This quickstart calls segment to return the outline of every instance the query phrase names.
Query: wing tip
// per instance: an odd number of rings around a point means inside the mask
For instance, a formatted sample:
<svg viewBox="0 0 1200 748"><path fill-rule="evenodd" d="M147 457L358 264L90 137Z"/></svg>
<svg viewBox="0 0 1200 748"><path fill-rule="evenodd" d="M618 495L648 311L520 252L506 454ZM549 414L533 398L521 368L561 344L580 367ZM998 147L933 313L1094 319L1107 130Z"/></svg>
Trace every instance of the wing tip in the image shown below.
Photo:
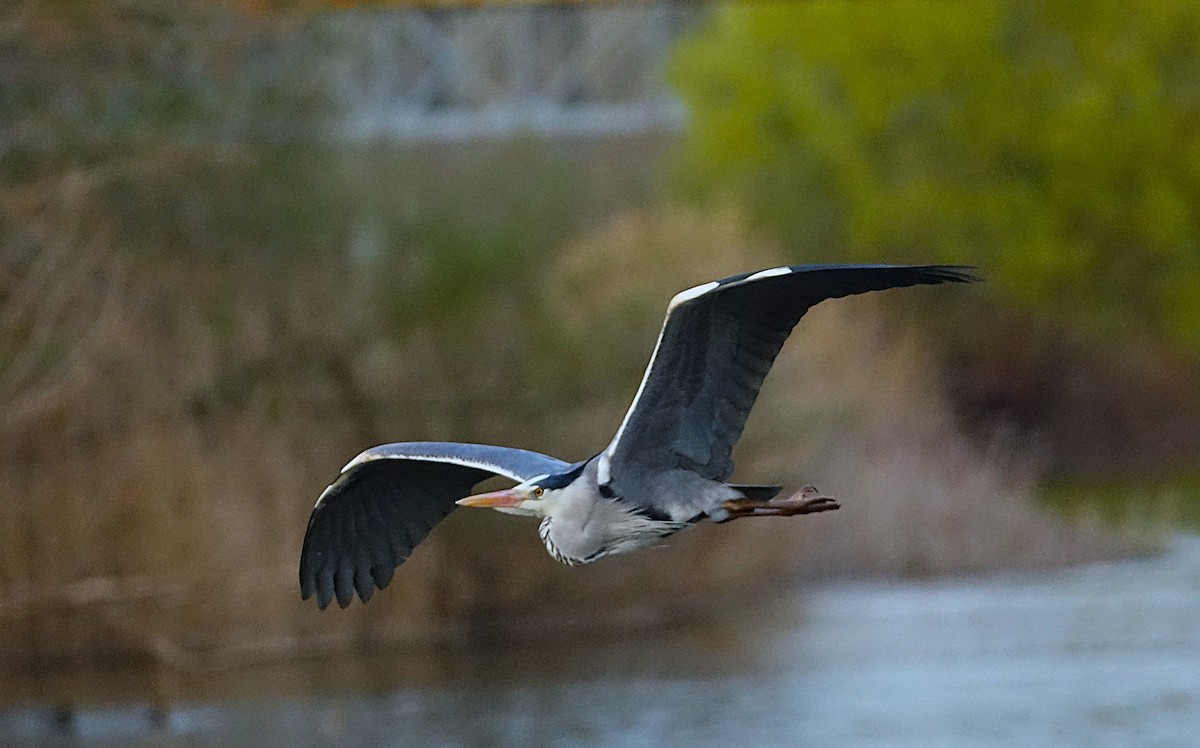
<svg viewBox="0 0 1200 748"><path fill-rule="evenodd" d="M408 559L406 555L393 565L375 563L368 566L354 565L351 570L348 583L338 570L328 570L315 569L306 548L302 558L299 582L301 600L306 602L315 597L318 609L325 610L335 599L341 609L347 608L356 596L364 605L372 598L376 590L385 590L394 577L395 570Z"/></svg>
<svg viewBox="0 0 1200 748"><path fill-rule="evenodd" d="M332 590L327 592L323 591L319 591L316 598L317 606L319 610L325 610L333 599L333 595Z"/></svg>
<svg viewBox="0 0 1200 748"><path fill-rule="evenodd" d="M301 601L308 601L315 596L318 609L323 611L329 607L331 603L336 602L339 609L346 609L352 604L356 597L361 603L366 604L371 600L376 590L384 590L391 581L391 573L386 574L386 578L380 578L385 575L376 573L376 567L372 567L370 573L371 583L361 585L354 582L348 590L336 583L328 592L302 587L301 592Z"/></svg>
<svg viewBox="0 0 1200 748"><path fill-rule="evenodd" d="M961 283L984 282L984 278L974 272L979 268L969 265L932 265L924 267L940 282L954 282Z"/></svg>

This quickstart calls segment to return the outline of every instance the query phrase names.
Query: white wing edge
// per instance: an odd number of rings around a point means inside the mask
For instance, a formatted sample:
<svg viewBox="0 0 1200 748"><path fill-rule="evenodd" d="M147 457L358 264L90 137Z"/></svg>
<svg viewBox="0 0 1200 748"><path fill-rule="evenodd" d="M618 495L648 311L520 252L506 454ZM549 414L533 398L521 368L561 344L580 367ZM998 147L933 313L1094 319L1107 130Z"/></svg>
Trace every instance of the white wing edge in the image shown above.
<svg viewBox="0 0 1200 748"><path fill-rule="evenodd" d="M416 451L403 451L404 443L393 443L375 446L364 451L355 457L342 468L339 475L359 465L381 459L396 459L453 464L488 471L520 483L530 479L492 461L447 454L438 454ZM318 506L332 487L332 483L321 494L316 503ZM464 444L465 447L481 447L498 448L488 445ZM556 459L544 455L540 455L548 460ZM569 463L563 462L564 468ZM539 478L547 477L542 474Z"/></svg>
<svg viewBox="0 0 1200 748"><path fill-rule="evenodd" d="M376 447L363 452L348 463L340 472L344 473L352 467L368 462L381 459L403 459L421 461L446 463L487 470L508 478L519 481L525 480L521 476L492 462L444 455L416 454L384 454L372 453Z"/></svg>
<svg viewBox="0 0 1200 748"><path fill-rule="evenodd" d="M678 307L702 297L718 289L731 288L758 280L799 272L790 266L782 266L758 271L736 280L720 281L712 281L685 290L675 295L669 302L666 314L652 353L636 393L616 433L600 457L597 475L598 481L602 484L607 484L611 478L610 460L617 448L620 440L633 414L635 413L656 359L672 312Z"/></svg>

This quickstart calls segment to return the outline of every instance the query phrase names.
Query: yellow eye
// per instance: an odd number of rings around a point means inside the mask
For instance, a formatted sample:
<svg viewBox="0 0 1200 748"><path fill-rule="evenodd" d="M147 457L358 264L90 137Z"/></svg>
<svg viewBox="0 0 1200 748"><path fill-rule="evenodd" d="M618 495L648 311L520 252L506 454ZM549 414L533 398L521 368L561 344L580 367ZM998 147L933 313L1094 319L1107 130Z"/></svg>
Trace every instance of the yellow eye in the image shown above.
<svg viewBox="0 0 1200 748"><path fill-rule="evenodd" d="M540 498L543 496L545 491L542 487L536 487L532 490L531 495L535 498Z"/></svg>

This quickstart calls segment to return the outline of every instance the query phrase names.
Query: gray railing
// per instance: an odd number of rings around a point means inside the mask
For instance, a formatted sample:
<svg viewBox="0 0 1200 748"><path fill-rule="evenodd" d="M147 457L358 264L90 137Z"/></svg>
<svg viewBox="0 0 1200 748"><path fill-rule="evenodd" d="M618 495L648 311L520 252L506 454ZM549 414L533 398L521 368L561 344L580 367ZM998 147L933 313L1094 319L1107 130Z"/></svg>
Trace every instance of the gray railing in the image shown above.
<svg viewBox="0 0 1200 748"><path fill-rule="evenodd" d="M383 10L331 18L329 28L337 45L350 45L349 54L332 55L325 71L345 113L341 134L350 139L390 138L447 140L513 136L526 132L550 136L585 136L679 128L684 120L683 108L666 83L663 69L671 44L698 16L691 6L666 2L634 5L554 6L426 11Z"/></svg>

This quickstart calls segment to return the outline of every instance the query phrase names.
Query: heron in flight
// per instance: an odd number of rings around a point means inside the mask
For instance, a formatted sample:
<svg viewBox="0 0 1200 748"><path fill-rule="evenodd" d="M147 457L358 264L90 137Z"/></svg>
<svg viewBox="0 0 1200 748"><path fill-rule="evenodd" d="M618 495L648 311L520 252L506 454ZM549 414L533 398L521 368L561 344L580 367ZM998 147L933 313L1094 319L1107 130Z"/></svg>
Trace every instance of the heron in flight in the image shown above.
<svg viewBox="0 0 1200 748"><path fill-rule="evenodd" d="M891 288L977 280L966 267L939 265L801 265L740 274L687 289L672 298L648 366L630 406L614 436L600 453L574 464L523 449L449 442L405 442L372 447L351 460L317 501L309 521L300 559L299 578L303 600L315 596L322 610L335 598L344 609L356 594L364 602L390 582L396 569L439 521L457 506L482 507L541 519L539 534L550 556L571 566L648 546L700 521L723 522L750 516L790 516L838 509L838 504L809 486L793 497L778 498L779 486L726 483L733 471L731 453L773 361L797 322L813 305L828 299ZM475 484L497 475L517 483L510 489L468 496Z"/></svg>

